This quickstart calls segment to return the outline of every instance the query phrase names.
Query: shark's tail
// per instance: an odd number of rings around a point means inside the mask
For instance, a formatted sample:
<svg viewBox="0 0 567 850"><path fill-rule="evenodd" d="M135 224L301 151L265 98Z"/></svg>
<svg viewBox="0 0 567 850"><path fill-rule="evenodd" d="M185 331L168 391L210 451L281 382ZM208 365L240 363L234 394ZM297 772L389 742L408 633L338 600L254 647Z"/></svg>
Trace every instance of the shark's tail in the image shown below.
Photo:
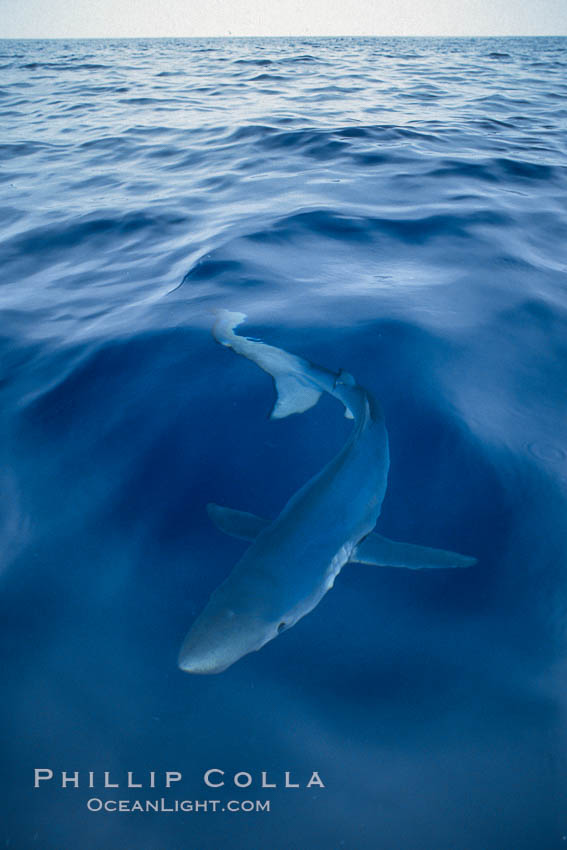
<svg viewBox="0 0 567 850"><path fill-rule="evenodd" d="M213 335L220 344L230 347L237 353L248 358L273 377L277 395L277 399L271 414L271 418L283 418L293 413L302 413L315 405L324 390L338 399L344 404L346 418L354 418L365 403L366 393L347 372L336 373L311 363L305 359L259 341L238 335L234 331L246 318L246 314L223 310L218 313L213 329Z"/></svg>

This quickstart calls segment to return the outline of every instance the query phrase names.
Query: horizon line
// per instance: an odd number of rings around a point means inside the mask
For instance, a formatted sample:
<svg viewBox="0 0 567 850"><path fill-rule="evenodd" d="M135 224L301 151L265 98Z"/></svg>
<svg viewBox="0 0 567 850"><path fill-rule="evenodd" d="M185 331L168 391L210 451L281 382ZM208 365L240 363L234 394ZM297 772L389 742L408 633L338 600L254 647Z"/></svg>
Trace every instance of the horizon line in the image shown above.
<svg viewBox="0 0 567 850"><path fill-rule="evenodd" d="M280 35L252 34L194 35L162 35L158 36L148 35L101 35L91 36L87 35L33 36L0 36L0 41L24 40L29 41L44 40L104 40L119 39L142 40L183 39L238 39L261 38L267 39L300 38L328 39L337 38L379 38L438 39L442 38L453 39L498 39L507 38L511 39L536 38L567 38L567 31L563 33L514 34L510 33L484 34L462 34L458 35L446 34L370 34L360 33L356 34L348 33L324 35L316 34L284 34Z"/></svg>

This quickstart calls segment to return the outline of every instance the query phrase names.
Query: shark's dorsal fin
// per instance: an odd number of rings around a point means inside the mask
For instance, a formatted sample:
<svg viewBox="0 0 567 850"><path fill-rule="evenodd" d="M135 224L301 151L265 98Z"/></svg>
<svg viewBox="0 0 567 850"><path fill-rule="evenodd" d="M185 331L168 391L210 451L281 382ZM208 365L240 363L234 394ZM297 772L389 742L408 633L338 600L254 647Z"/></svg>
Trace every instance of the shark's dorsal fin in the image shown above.
<svg viewBox="0 0 567 850"><path fill-rule="evenodd" d="M467 567L476 564L476 559L449 551L392 541L376 533L371 533L355 549L349 561L388 567L402 567L410 569Z"/></svg>
<svg viewBox="0 0 567 850"><path fill-rule="evenodd" d="M219 529L226 534L247 540L254 540L262 530L270 524L270 521L257 516L250 513L236 510L209 503L207 506L207 511L211 519Z"/></svg>

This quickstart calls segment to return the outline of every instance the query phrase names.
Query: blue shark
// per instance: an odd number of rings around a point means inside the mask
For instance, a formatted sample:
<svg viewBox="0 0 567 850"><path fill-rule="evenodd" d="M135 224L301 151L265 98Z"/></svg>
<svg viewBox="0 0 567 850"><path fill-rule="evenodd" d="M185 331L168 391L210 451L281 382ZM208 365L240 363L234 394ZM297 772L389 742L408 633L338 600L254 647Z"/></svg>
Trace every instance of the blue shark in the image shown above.
<svg viewBox="0 0 567 850"><path fill-rule="evenodd" d="M448 551L392 541L374 531L386 491L390 464L388 438L383 412L379 402L346 371L337 373L280 349L234 332L246 317L243 313L221 311L214 324L213 335L218 342L255 363L274 379L277 399L270 418L276 419L303 412L315 405L324 391L340 402L353 425L349 438L336 456L292 496L274 521L210 503L207 513L221 531L252 542L223 583L214 592L189 631L179 652L179 666L185 672L197 674L221 673L244 656L264 646L313 610L333 585L338 574L347 563L360 563L412 569L470 567L477 559Z"/></svg>

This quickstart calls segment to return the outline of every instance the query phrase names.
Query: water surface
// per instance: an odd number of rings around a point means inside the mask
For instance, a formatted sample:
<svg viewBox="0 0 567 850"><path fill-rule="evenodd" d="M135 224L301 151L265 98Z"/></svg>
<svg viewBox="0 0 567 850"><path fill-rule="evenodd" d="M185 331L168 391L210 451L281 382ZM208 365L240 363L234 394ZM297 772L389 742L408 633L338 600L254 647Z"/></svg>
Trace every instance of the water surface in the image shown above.
<svg viewBox="0 0 567 850"><path fill-rule="evenodd" d="M567 834L565 742L566 458L566 355L567 39L279 39L0 42L0 289L1 579L5 780L2 838L9 848L183 850L542 850L563 846ZM209 328L219 307L248 312L248 332L333 369L345 368L380 399L386 412L392 455L390 482L379 527L389 537L474 554L480 561L471 571L426 572L347 567L318 608L289 632L217 677L191 677L176 670L177 650L190 623L242 552L245 544L219 535L204 511L209 500L270 517L343 444L351 427L328 397L305 415L269 423L272 387L265 373L213 343ZM97 814L86 811L90 789L32 788L33 767L72 771L183 771L184 785L167 798L271 799L271 813ZM293 774L303 783L317 769L327 788L209 792L200 779L207 768ZM96 797L132 798L132 791L98 791Z"/></svg>

